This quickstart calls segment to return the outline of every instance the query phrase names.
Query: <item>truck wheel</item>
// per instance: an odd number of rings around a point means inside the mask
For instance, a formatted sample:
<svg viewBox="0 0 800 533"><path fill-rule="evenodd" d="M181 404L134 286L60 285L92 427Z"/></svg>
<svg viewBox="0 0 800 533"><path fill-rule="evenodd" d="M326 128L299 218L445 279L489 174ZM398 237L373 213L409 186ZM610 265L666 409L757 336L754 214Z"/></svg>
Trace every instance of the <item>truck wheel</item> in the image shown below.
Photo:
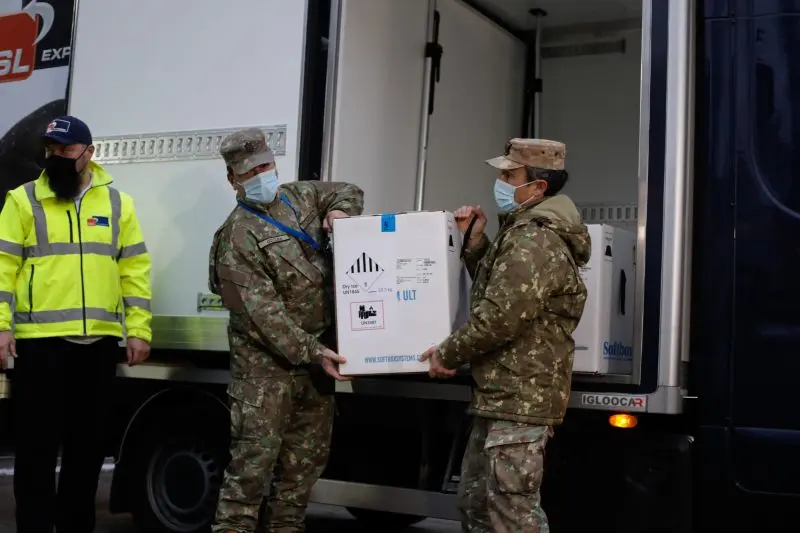
<svg viewBox="0 0 800 533"><path fill-rule="evenodd" d="M161 426L146 430L143 446L135 452L139 460L131 473L132 481L131 507L135 523L141 531L149 533L197 533L208 530L215 513L220 485L228 458L225 444L200 432L203 426L200 422L197 426L180 429Z"/></svg>
<svg viewBox="0 0 800 533"><path fill-rule="evenodd" d="M359 508L347 507L347 511L360 522L367 526L369 526L370 530L383 531L400 530L423 521L427 517L412 515L372 510Z"/></svg>

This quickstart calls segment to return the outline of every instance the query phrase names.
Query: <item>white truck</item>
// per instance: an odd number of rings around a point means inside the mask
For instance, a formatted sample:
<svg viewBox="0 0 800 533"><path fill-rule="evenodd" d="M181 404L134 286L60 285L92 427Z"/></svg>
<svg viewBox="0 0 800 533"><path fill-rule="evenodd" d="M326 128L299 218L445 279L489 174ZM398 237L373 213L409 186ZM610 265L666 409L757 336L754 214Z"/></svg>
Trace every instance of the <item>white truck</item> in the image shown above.
<svg viewBox="0 0 800 533"><path fill-rule="evenodd" d="M228 373L227 317L217 297L207 291L208 253L212 235L236 203L217 152L221 138L232 130L255 125L267 131L282 181L318 179L353 182L365 191L365 213L381 213L480 205L491 213L488 232L497 231L492 194L493 170L482 162L498 154L511 137L541 137L566 142L570 179L565 191L577 202L587 223L616 225L637 232L636 272L626 285L634 296L634 340L629 373L575 373L567 421L549 447L545 502L555 527L573 525L591 516L592 528L638 519L620 502L635 492L642 515L669 510L670 520L684 520L691 432L682 428L687 397L689 260L691 240L694 30L697 3L687 0L587 0L322 0L136 1L76 0L67 100L68 112L85 120L95 134L96 160L110 171L117 187L133 196L153 262L153 357L144 365L120 368L108 453L115 458L111 510L131 513L144 532L191 532L204 530L212 516L227 455L229 416L225 396ZM313 492L314 501L344 506L379 530L432 517L459 519L454 495L469 420L464 413L472 393L469 374L444 382L421 375L366 377L337 385L337 411L331 464ZM664 438L643 438L645 426Z"/></svg>

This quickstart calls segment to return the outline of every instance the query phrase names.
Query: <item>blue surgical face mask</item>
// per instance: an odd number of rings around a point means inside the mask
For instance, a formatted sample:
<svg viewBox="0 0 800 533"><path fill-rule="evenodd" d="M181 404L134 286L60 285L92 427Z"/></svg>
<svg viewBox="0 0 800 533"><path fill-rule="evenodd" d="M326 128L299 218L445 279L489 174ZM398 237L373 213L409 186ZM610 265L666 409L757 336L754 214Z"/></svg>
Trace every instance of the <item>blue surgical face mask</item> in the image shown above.
<svg viewBox="0 0 800 533"><path fill-rule="evenodd" d="M521 207L520 203L516 202L515 197L515 191L519 188L531 185L532 182L526 183L516 187L500 179L497 179L494 186L494 197L500 214L505 214L515 211Z"/></svg>
<svg viewBox="0 0 800 533"><path fill-rule="evenodd" d="M508 213L517 209L521 206L514 199L516 187L500 179L497 179L494 186L494 195L499 213L503 214Z"/></svg>
<svg viewBox="0 0 800 533"><path fill-rule="evenodd" d="M278 186L278 176L276 170L273 169L257 175L242 184L245 193L245 197L249 200L257 203L268 204L272 202L275 198Z"/></svg>

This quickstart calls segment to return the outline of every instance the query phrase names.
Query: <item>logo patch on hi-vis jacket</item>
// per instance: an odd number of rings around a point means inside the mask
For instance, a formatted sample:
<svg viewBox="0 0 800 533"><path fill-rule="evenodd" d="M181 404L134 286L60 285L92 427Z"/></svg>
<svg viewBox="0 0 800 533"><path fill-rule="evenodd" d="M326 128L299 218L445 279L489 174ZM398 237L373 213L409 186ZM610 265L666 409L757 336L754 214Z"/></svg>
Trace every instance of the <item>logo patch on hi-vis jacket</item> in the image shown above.
<svg viewBox="0 0 800 533"><path fill-rule="evenodd" d="M87 220L87 226L96 226L109 227L109 218L104 216L93 216Z"/></svg>

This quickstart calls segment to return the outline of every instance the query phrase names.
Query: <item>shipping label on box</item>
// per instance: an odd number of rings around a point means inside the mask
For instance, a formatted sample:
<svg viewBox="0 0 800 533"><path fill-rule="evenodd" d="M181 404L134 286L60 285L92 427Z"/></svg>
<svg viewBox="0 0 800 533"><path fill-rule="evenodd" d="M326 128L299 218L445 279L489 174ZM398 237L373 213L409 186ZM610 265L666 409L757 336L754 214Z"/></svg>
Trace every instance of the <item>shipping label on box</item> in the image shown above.
<svg viewBox="0 0 800 533"><path fill-rule="evenodd" d="M591 259L580 271L587 290L587 300L581 320L573 335L575 346L574 372L596 374L630 374L632 370L633 340L633 318L636 238L634 233L608 225L587 225L592 243Z"/></svg>
<svg viewBox="0 0 800 533"><path fill-rule="evenodd" d="M355 375L428 372L429 364L418 361L418 356L429 347L443 341L457 325L459 306L466 305L460 260L461 238L452 214L447 212L415 212L409 213L353 217L334 220L334 261L336 292L336 318L339 353L349 361L340 368L342 375Z"/></svg>

